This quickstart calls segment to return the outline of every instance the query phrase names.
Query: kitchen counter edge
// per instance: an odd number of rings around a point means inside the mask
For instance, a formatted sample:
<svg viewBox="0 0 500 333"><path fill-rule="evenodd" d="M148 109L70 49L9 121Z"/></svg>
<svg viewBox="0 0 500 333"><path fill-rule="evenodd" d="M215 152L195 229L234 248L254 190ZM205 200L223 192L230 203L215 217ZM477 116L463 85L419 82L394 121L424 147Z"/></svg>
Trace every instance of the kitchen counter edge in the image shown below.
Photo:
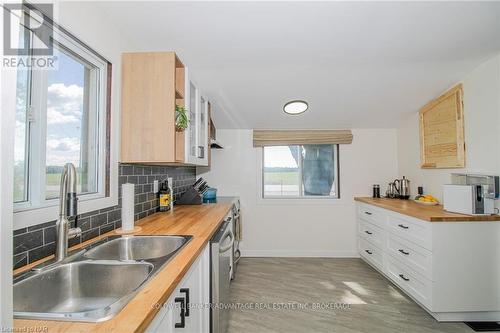
<svg viewBox="0 0 500 333"><path fill-rule="evenodd" d="M405 215L429 222L489 222L500 221L500 215L468 215L448 212L444 210L442 205L428 206L417 203L412 200L407 200L383 198L359 197L355 197L354 200L362 203L371 205L396 212Z"/></svg>

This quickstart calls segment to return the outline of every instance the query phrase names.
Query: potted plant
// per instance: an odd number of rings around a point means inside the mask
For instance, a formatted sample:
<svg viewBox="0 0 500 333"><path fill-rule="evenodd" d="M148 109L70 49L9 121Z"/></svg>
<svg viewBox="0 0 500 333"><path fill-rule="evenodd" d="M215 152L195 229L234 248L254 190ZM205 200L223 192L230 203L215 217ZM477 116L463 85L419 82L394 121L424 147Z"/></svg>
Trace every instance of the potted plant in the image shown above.
<svg viewBox="0 0 500 333"><path fill-rule="evenodd" d="M175 117L175 126L177 131L182 132L188 127L188 122L189 122L187 109L183 106L180 106L176 104Z"/></svg>

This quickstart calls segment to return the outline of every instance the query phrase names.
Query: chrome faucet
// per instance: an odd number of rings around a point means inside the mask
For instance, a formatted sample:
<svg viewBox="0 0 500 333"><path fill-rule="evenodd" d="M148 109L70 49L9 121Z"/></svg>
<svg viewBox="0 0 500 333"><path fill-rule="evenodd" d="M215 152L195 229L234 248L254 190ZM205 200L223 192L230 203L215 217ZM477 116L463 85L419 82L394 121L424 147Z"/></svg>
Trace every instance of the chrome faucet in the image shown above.
<svg viewBox="0 0 500 333"><path fill-rule="evenodd" d="M81 235L81 229L77 227L75 228L69 228L69 223L68 218L75 217L77 216L77 175L75 167L72 163L68 163L64 166L61 178L59 204L59 216L56 223L57 233L55 258L56 262L62 261L66 258L68 250L68 239L70 239Z"/></svg>

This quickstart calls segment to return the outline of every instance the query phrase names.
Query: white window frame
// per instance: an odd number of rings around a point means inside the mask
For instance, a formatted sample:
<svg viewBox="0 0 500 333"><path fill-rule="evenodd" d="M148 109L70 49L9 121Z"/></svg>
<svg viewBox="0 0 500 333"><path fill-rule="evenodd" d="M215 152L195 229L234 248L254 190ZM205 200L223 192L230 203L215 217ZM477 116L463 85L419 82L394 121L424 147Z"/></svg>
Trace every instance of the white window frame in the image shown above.
<svg viewBox="0 0 500 333"><path fill-rule="evenodd" d="M98 69L98 86L90 90L98 93L99 97L95 106L97 110L93 113L98 119L89 122L99 125L96 133L98 145L96 155L98 159L97 182L97 192L79 195L78 208L79 214L113 206L118 204L117 188L117 168L115 168L116 160L111 152L107 152L107 132L115 129L108 127L107 118L109 110L108 95L112 92L108 90L108 73L110 69L110 63L95 53L82 43L63 29L54 24L53 38L56 42L94 66ZM58 199L45 199L46 119L46 86L41 83L41 87L32 87L31 105L33 109L35 121L30 123L30 147L35 147L34 142L40 142L35 146L39 149L33 149L27 154L30 158L28 194L28 201L14 204L14 229L17 229L51 221L56 219L58 214ZM34 82L47 82L48 70L37 70L32 72ZM109 170L107 170L107 157L109 153ZM107 197L106 189L110 189ZM110 184L105 184L108 178Z"/></svg>
<svg viewBox="0 0 500 333"><path fill-rule="evenodd" d="M339 160L340 148L338 144L332 144L335 146L334 151L334 166L335 164L334 182L336 189L336 196L329 195L327 196L303 196L302 179L303 178L299 177L299 192L302 193L298 196L282 196L278 195L266 196L265 193L264 175L265 155L264 151L266 147L261 147L260 157L258 165L259 175L259 201L273 203L290 200L291 201L302 201L305 203L314 201L320 203L326 201L337 201L341 200L340 191L340 162ZM299 169L302 170L302 157L299 160ZM296 146L302 146L301 144Z"/></svg>

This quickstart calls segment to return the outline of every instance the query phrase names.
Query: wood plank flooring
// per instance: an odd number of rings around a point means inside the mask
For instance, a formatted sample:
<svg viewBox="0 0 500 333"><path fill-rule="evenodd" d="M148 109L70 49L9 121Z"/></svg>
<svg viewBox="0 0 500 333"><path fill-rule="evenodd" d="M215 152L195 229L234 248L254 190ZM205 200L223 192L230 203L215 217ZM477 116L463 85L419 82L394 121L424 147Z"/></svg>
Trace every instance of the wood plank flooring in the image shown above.
<svg viewBox="0 0 500 333"><path fill-rule="evenodd" d="M238 307L230 311L229 333L301 332L378 333L421 333L436 332L451 333L474 332L463 323L439 323L376 271L360 259L294 258L241 258L236 277L231 286L231 301ZM323 303L324 309L312 309L311 303ZM347 303L346 308L340 308L328 303ZM290 302L297 302L294 306Z"/></svg>

